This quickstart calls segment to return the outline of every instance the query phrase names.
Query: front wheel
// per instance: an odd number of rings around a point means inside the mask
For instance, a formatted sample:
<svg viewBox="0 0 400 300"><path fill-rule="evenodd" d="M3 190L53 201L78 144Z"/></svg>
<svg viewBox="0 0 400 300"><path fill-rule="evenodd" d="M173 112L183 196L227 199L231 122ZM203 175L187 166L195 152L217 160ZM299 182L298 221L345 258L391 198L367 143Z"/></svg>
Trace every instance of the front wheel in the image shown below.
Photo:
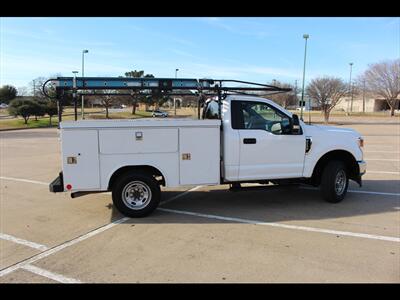
<svg viewBox="0 0 400 300"><path fill-rule="evenodd" d="M113 202L117 209L123 214L129 217L145 217L154 211L157 207L160 201L160 187L152 175L142 174L135 174L127 173L122 175L121 175L115 184L112 190L112 196Z"/></svg>
<svg viewBox="0 0 400 300"><path fill-rule="evenodd" d="M333 203L337 203L343 200L347 192L348 186L349 181L344 163L340 161L330 161L325 167L322 174L321 183L321 189L322 197L327 201Z"/></svg>

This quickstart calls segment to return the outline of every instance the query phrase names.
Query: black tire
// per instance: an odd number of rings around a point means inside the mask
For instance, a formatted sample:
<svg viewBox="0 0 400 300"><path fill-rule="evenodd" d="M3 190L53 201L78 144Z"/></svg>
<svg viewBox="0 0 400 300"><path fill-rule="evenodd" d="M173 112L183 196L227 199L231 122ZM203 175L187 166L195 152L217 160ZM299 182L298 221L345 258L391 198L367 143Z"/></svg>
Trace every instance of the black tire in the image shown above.
<svg viewBox="0 0 400 300"><path fill-rule="evenodd" d="M157 182L151 174L135 173L125 173L119 177L113 186L112 191L112 198L114 206L124 215L133 218L145 217L153 212L157 207L160 201L161 192L160 187ZM140 192L132 190L136 188L141 189L148 195L146 202L141 209L140 205L134 209L133 207L135 202L129 201L123 194L129 193L129 191L134 191L132 192L141 194ZM131 202L131 207L127 204ZM124 192L125 187L126 191Z"/></svg>
<svg viewBox="0 0 400 300"><path fill-rule="evenodd" d="M320 187L323 198L328 202L332 203L336 203L341 202L344 198L347 192L349 180L344 163L341 161L330 161L325 167L322 173L321 183ZM337 180L341 181L342 184L338 183L336 186ZM343 180L343 173L345 177Z"/></svg>

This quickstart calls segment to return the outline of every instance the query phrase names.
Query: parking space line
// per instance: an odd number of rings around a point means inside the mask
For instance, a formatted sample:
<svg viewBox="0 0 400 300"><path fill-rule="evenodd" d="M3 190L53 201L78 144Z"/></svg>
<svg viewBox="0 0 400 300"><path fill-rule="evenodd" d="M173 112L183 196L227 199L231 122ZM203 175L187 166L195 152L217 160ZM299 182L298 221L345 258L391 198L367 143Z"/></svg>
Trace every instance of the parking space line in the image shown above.
<svg viewBox="0 0 400 300"><path fill-rule="evenodd" d="M216 215L206 214L187 211L170 209L160 208L158 210L172 213L188 215L200 217L225 221L230 221L234 222L265 226L269 226L281 228L298 230L336 235L364 238L368 239L381 240L393 242L400 242L400 238L396 237L367 234L361 233L342 231L310 227L291 225L280 223L268 222L264 222L255 220L245 219L233 217L227 217Z"/></svg>
<svg viewBox="0 0 400 300"><path fill-rule="evenodd" d="M370 191L352 190L347 190L347 192L354 193L370 194L375 195L381 195L392 196L399 197L400 195L400 193L396 193L380 192ZM308 186L300 186L301 189L311 190L315 190L315 191L319 190L319 188Z"/></svg>
<svg viewBox="0 0 400 300"><path fill-rule="evenodd" d="M395 196L399 197L400 195L400 193L395 193L381 192L365 191L348 190L348 192L353 193L371 194L376 195L380 195Z"/></svg>
<svg viewBox="0 0 400 300"><path fill-rule="evenodd" d="M364 159L368 162L369 161L392 161L399 162L400 160L398 159L388 159L372 158L366 158Z"/></svg>
<svg viewBox="0 0 400 300"><path fill-rule="evenodd" d="M400 171L396 172L380 171L373 171L367 170L367 173L383 174L393 174L400 175Z"/></svg>
<svg viewBox="0 0 400 300"><path fill-rule="evenodd" d="M400 151L376 151L370 150L372 151L364 151L364 153L394 153L399 154L400 152Z"/></svg>
<svg viewBox="0 0 400 300"><path fill-rule="evenodd" d="M197 186L193 188L179 194L175 196L160 203L160 206L175 200L185 195L190 192L194 191L201 188L202 187L204 187L200 185L198 186Z"/></svg>
<svg viewBox="0 0 400 300"><path fill-rule="evenodd" d="M18 178L8 177L6 177L0 176L0 179L14 181L24 182L36 184L44 185L48 186L50 184L45 182L32 180Z"/></svg>
<svg viewBox="0 0 400 300"><path fill-rule="evenodd" d="M125 217L112 222L100 227L78 237L54 247L47 250L31 257L13 265L4 269L0 270L0 277L1 277L14 271L25 266L33 263L43 258L58 252L66 248L76 244L80 242L98 234L128 220L131 218Z"/></svg>
<svg viewBox="0 0 400 300"><path fill-rule="evenodd" d="M26 246L43 251L49 250L48 249L48 247L44 245L29 241L12 236L7 234L1 233L0 234L0 239L6 240L9 241Z"/></svg>
<svg viewBox="0 0 400 300"><path fill-rule="evenodd" d="M55 273L49 271L29 264L22 267L21 268L25 270L29 271L35 274L48 278L61 283L82 283L81 281L71 278Z"/></svg>

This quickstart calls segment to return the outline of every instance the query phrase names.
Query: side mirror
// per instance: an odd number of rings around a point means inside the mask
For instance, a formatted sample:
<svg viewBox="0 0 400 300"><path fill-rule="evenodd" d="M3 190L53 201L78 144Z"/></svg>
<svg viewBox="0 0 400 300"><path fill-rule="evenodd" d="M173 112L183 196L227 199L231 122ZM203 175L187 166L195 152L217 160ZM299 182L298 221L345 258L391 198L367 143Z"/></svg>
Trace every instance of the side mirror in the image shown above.
<svg viewBox="0 0 400 300"><path fill-rule="evenodd" d="M301 130L301 128L298 115L294 114L292 116L292 134L300 134Z"/></svg>

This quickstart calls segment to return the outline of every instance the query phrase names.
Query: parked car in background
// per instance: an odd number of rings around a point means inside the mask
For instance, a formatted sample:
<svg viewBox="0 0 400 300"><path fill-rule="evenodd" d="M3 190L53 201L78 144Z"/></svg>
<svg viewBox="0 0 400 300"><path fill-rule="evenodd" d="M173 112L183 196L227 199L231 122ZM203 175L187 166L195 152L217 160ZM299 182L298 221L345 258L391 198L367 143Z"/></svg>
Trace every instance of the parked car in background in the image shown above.
<svg viewBox="0 0 400 300"><path fill-rule="evenodd" d="M4 109L8 108L8 105L4 103L1 103L0 105L0 109Z"/></svg>
<svg viewBox="0 0 400 300"><path fill-rule="evenodd" d="M160 117L165 118L163 117L168 117L168 113L163 111L158 110L154 110L152 113L152 116L155 117Z"/></svg>

